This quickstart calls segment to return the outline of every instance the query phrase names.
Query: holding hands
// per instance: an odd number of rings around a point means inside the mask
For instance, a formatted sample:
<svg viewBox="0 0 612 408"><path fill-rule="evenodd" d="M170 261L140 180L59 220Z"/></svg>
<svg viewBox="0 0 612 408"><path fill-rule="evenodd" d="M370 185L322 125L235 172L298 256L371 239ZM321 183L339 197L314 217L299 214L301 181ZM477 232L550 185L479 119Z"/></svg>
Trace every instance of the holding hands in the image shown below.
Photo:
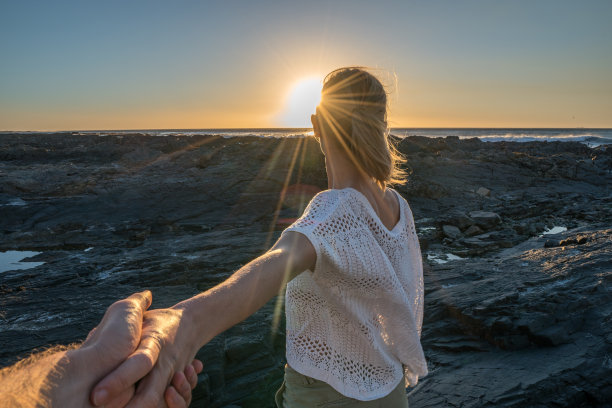
<svg viewBox="0 0 612 408"><path fill-rule="evenodd" d="M202 372L202 362L193 359L199 348L216 336L251 315L282 290L288 281L316 263L316 253L308 239L299 233L290 232L283 235L269 251L245 265L222 283L198 295L181 302L171 308L146 311L153 301L151 292L145 291L116 302L108 308L102 320L80 347L68 351L64 348L33 357L27 361L0 371L0 406L40 407L57 406L84 407L95 406L136 408L141 406L179 408L187 407L191 401L191 391L197 383L197 373Z"/></svg>
<svg viewBox="0 0 612 408"><path fill-rule="evenodd" d="M132 349L132 353L114 370L97 384L92 393L92 402L98 407L117 400L125 401L122 396L130 394L128 407L163 407L178 408L188 406L191 400L191 391L197 383L197 375L202 369L202 362L193 359L198 349L197 345L189 343L190 334L193 330L193 325L187 324L182 308L169 308L149 311L145 312L138 344Z"/></svg>
<svg viewBox="0 0 612 408"><path fill-rule="evenodd" d="M192 359L196 351L181 359L177 348L167 347L168 341L173 341L167 334L177 335L178 331L171 329L180 319L180 313L163 310L146 312L152 301L151 292L145 291L130 296L114 303L107 309L99 325L89 333L88 337L81 345L57 346L30 356L11 366L0 369L0 407L44 407L90 407L103 404L108 408L144 405L151 406L149 393L145 394L140 390L148 390L151 382L160 384L155 406L167 406L171 408L185 408L191 401L191 390L197 385L197 373L202 372L202 362ZM154 367L159 359L159 367L166 367L165 377L158 375L147 376L137 388L136 383ZM159 353L163 346L172 352L173 359L169 359L165 353ZM184 346L177 336L176 347ZM102 387L92 388L102 379ZM175 363L171 367L169 360Z"/></svg>

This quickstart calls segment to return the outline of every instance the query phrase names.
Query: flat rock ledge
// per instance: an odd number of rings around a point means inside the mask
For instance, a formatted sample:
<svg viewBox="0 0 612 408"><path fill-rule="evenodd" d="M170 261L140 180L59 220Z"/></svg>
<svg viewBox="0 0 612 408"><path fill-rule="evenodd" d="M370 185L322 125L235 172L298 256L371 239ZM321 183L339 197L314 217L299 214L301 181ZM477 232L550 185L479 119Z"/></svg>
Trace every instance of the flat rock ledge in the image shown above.
<svg viewBox="0 0 612 408"><path fill-rule="evenodd" d="M431 372L409 393L410 407L609 407L612 400L611 222L612 218L612 149L568 142L488 143L475 139L407 137L396 142L408 161L409 182L396 189L410 201L425 262L425 318L422 337ZM7 365L36 348L82 340L113 301L148 287L154 294L154 307L165 307L215 285L265 249L279 236L281 230L302 212L310 196L326 186L323 157L314 139L225 138L209 135L154 137L141 134L78 135L68 134L4 134L0 139L0 251L25 250L41 252L28 260L45 263L32 269L0 272L0 365ZM195 392L193 406L224 407L273 407L273 394L282 381L285 342L282 300L273 299L252 317L213 340L197 354L206 364Z"/></svg>

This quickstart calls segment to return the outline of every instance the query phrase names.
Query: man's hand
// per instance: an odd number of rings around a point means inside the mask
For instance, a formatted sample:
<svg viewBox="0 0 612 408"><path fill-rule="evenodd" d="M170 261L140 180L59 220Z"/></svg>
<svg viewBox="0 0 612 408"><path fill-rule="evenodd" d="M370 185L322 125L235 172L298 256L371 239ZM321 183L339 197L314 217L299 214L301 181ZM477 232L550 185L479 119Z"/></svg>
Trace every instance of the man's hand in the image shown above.
<svg viewBox="0 0 612 408"><path fill-rule="evenodd" d="M10 367L0 370L0 406L39 407L90 407L89 392L95 384L134 352L140 342L144 313L151 303L152 297L150 291L145 291L115 303L109 307L100 323L90 334L81 347L69 346L56 347L41 353L35 354ZM170 408L185 408L191 400L191 389L197 384L197 373L202 370L202 363L195 360L189 365L183 366L173 379L171 388L167 390L166 399ZM120 407L126 404L134 394L134 385L127 387L108 401L108 407Z"/></svg>
<svg viewBox="0 0 612 408"><path fill-rule="evenodd" d="M137 349L116 369L106 377L94 388L92 401L98 406L114 401L131 392L135 383L142 379L139 384L133 397L128 406L164 406L164 397L169 404L181 396L186 401L191 399L191 392L187 388L182 376L193 388L192 375L188 373L190 363L198 350L198 346L192 342L193 325L186 321L183 317L183 310L175 308L152 310L145 313L140 342ZM193 368L197 370L195 364Z"/></svg>
<svg viewBox="0 0 612 408"><path fill-rule="evenodd" d="M152 302L152 295L150 291L145 291L131 295L125 299L113 303L107 310L99 325L91 331L88 337L80 348L67 352L59 362L55 374L51 375L45 392L54 406L60 406L58 401L71 402L63 406L90 406L89 393L93 385L101 378L116 367L134 351L139 343L142 330L143 315ZM123 406L130 399L134 392L134 388L126 388L122 393L116 396L111 406Z"/></svg>
<svg viewBox="0 0 612 408"><path fill-rule="evenodd" d="M130 296L114 303L108 308L99 325L91 331L80 349L90 351L99 359L99 366L115 367L133 353L140 342L144 313L152 303L152 293L147 290Z"/></svg>

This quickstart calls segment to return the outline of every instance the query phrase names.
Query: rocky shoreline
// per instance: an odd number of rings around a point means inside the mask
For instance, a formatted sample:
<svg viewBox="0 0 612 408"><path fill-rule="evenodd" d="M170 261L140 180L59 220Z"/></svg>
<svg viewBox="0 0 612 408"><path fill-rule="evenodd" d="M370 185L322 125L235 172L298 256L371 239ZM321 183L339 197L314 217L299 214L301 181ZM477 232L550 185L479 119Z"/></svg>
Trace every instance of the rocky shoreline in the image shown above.
<svg viewBox="0 0 612 408"><path fill-rule="evenodd" d="M571 142L488 143L475 139L408 137L398 142L399 150L407 156L410 181L397 189L412 204L426 266L426 301L423 344L431 371L410 394L410 407L456 406L469 407L605 407L612 399L612 284L612 149ZM146 287L154 292L154 307L168 306L215 284L268 247L286 224L299 215L312 192L326 187L323 158L314 139L225 138L217 136L78 135L70 134L5 134L0 137L0 251L25 250L41 252L29 260L45 263L33 269L0 272L0 366L7 365L34 348L83 339L110 302ZM194 395L194 406L229 407L269 407L281 380L284 355L284 326L273 327L275 299L253 316L212 341L198 354L206 365Z"/></svg>

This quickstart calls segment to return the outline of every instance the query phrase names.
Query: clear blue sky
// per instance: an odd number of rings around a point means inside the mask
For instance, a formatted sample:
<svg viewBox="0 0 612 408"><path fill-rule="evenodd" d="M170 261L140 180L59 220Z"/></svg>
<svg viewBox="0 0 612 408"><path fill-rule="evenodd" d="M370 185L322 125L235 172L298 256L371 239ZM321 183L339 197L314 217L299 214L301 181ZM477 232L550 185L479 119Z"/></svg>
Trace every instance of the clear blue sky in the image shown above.
<svg viewBox="0 0 612 408"><path fill-rule="evenodd" d="M295 1L21 1L3 1L0 6L0 130L252 127L280 126L279 116L292 85L303 77L320 76L341 65L364 65L376 68L391 89L391 126L546 127L612 127L612 1Z"/></svg>

